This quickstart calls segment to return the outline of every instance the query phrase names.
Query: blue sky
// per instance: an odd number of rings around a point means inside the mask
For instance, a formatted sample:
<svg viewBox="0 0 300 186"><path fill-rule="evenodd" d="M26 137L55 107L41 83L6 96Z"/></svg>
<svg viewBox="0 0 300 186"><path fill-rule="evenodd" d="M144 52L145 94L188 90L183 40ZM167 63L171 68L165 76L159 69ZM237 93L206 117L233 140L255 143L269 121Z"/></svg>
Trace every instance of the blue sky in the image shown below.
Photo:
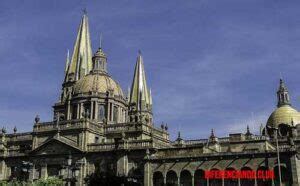
<svg viewBox="0 0 300 186"><path fill-rule="evenodd" d="M93 51L98 47L100 33L103 33L103 47L108 56L108 66L110 74L119 82L125 92L131 83L137 52L140 48L143 54L148 84L152 88L155 120L157 127L163 121L168 123L172 140L176 137L178 129L182 131L182 137L186 139L197 138L207 138L213 127L217 136L224 136L234 132L245 132L247 123L253 131L258 131L259 123L265 123L271 112L275 109L276 101L275 91L276 91L281 73L289 89L293 106L299 109L300 95L300 79L299 75L300 65L300 1L258 0L196 0L184 1L176 0L154 1L127 0L117 1L82 1L76 0L26 1L9 0L0 2L0 86L0 125L5 126L10 133L15 125L21 131L31 131L35 115L39 114L42 121L49 121L52 117L52 106L59 98L67 50L72 50L83 9L86 5L88 12Z"/></svg>

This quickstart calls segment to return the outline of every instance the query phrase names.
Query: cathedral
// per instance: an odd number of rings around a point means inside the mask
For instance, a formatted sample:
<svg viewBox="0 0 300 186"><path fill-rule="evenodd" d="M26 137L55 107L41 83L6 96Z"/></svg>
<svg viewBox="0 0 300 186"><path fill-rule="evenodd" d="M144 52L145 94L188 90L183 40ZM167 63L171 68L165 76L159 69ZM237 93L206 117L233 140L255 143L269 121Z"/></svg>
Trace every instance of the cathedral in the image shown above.
<svg viewBox="0 0 300 186"><path fill-rule="evenodd" d="M107 56L101 45L96 52L92 52L87 12L82 16L72 54L67 56L64 77L59 101L53 104L53 120L45 122L40 120L39 116L35 117L32 132L19 133L15 127L10 133L3 128L0 135L0 180L5 181L16 179L21 179L32 182L36 180L54 177L61 179L68 185L90 185L87 179L96 174L108 175L107 174L128 179L136 185L153 186L253 186L300 186L300 162L298 152L300 152L300 113L292 106L287 87L281 79L277 93L277 106L265 124L261 126L259 135L253 135L246 125L244 131L223 137L217 137L212 129L209 137L204 139L185 140L181 137L179 131L176 141L169 140L168 126L164 124L157 126L153 122L151 91L147 84L142 54L138 52L131 86L126 96L119 84L109 73ZM252 171L267 170L274 171L274 179L242 178L225 179L224 177L212 179L205 176L206 172L213 170L248 170Z"/></svg>

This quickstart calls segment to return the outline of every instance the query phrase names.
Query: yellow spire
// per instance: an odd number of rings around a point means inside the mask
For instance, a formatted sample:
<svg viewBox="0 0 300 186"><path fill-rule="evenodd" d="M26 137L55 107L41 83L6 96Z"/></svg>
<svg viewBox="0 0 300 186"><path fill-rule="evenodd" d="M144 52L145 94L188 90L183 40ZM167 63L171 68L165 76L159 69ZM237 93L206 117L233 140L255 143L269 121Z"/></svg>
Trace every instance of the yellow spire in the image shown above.
<svg viewBox="0 0 300 186"><path fill-rule="evenodd" d="M86 12L85 11L82 17L74 47L73 54L71 59L70 66L68 74L68 76L73 75L73 80L77 80L89 73L92 67L92 53L90 37L88 19Z"/></svg>
<svg viewBox="0 0 300 186"><path fill-rule="evenodd" d="M68 71L69 66L70 62L69 55L69 50L68 48L67 55L67 56L65 68L65 73L69 72Z"/></svg>
<svg viewBox="0 0 300 186"><path fill-rule="evenodd" d="M147 87L146 79L143 62L143 59L141 55L141 52L139 52L139 54L137 58L137 62L136 63L134 76L131 88L130 99L130 103L136 105L136 109L137 111L141 111L146 109L146 105L150 106L151 105L150 100L149 91Z"/></svg>

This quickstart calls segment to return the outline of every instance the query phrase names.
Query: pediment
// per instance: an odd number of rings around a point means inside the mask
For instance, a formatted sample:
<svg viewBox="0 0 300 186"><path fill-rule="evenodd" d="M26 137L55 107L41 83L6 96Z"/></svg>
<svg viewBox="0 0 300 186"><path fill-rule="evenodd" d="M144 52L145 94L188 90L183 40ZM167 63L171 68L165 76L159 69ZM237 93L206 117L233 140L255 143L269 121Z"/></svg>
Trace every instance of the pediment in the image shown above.
<svg viewBox="0 0 300 186"><path fill-rule="evenodd" d="M78 148L68 144L58 139L53 138L49 140L35 149L30 153L32 153L36 155L48 155L63 154L80 152L82 151Z"/></svg>

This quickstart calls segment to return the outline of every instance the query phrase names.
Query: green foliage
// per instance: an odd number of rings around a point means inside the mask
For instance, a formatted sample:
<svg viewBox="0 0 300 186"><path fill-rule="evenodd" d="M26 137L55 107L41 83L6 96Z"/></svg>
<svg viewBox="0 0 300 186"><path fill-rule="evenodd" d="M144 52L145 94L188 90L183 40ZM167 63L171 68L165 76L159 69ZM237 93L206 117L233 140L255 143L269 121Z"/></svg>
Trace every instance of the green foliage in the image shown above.
<svg viewBox="0 0 300 186"><path fill-rule="evenodd" d="M63 181L61 179L54 177L49 177L46 179L42 179L36 180L33 184L33 186L63 186Z"/></svg>
<svg viewBox="0 0 300 186"><path fill-rule="evenodd" d="M7 181L0 181L0 186L62 186L64 185L62 180L58 178L54 177L50 177L46 179L41 179L37 180L32 183L33 182L27 182L15 180Z"/></svg>

